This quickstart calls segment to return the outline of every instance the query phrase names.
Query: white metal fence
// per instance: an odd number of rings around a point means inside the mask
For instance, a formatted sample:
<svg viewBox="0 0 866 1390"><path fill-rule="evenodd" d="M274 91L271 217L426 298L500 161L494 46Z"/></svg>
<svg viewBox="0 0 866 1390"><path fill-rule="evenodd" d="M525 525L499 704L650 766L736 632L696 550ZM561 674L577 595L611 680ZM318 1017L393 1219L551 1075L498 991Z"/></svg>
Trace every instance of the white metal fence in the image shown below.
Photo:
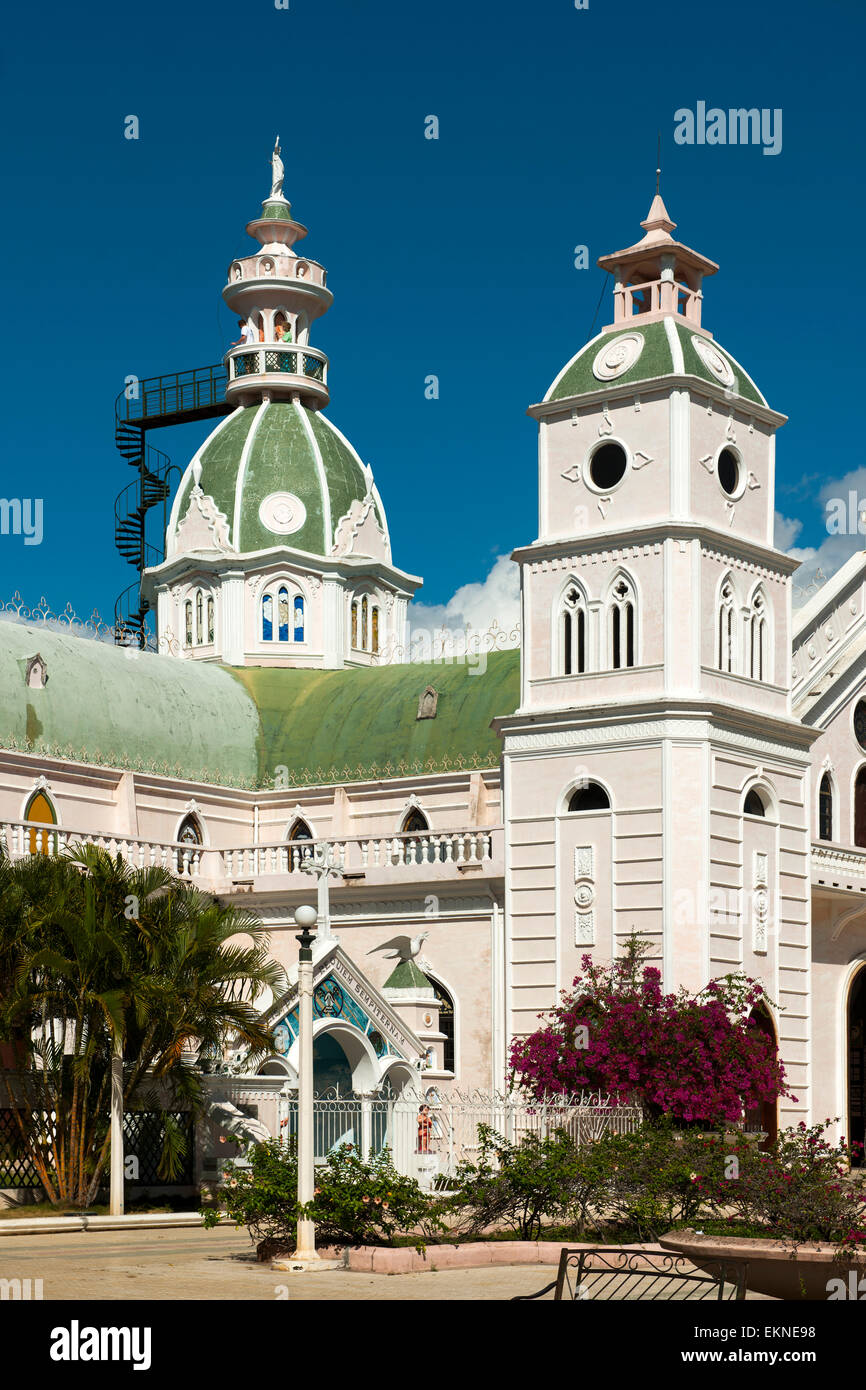
<svg viewBox="0 0 866 1390"><path fill-rule="evenodd" d="M630 1132L639 1127L642 1118L640 1109L609 1104L606 1097L595 1095L553 1096L534 1102L508 1094L452 1090L441 1094L434 1088L423 1092L405 1089L397 1096L342 1096L335 1092L314 1099L314 1141L316 1162L324 1162L328 1154L346 1143L355 1146L365 1161L387 1148L397 1169L427 1185L454 1176L461 1161L477 1161L480 1150L478 1127L484 1124L515 1144L530 1133L546 1137L564 1129L579 1146L608 1135ZM297 1133L297 1100L281 1100L281 1134L293 1139Z"/></svg>

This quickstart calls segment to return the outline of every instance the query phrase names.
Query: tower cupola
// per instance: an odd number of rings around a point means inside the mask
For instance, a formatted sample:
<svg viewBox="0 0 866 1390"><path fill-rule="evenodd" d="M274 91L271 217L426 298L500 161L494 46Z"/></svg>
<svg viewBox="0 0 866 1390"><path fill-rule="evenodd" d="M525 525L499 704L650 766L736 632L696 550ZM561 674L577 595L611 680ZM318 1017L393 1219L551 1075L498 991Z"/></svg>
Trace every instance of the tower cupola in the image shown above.
<svg viewBox="0 0 866 1390"><path fill-rule="evenodd" d="M272 157L272 183L270 195L263 201L261 216L250 221L245 229L260 245L255 253L231 262L223 297L239 321L240 341L232 346L226 356L227 377L226 396L233 404L246 405L275 400L295 400L315 410L328 404L328 356L310 343L311 324L329 309L334 297L326 286L327 271L319 262L297 253L294 245L307 236L307 228L292 216L291 204L283 196L284 171L278 137Z"/></svg>
<svg viewBox="0 0 866 1390"><path fill-rule="evenodd" d="M645 230L644 238L629 247L599 258L597 264L614 275L614 324L607 327L620 327L635 320L646 324L671 315L695 328L701 328L702 284L704 277L717 273L717 264L674 239L671 234L677 226L669 217L661 196L657 191L646 219L640 224Z"/></svg>

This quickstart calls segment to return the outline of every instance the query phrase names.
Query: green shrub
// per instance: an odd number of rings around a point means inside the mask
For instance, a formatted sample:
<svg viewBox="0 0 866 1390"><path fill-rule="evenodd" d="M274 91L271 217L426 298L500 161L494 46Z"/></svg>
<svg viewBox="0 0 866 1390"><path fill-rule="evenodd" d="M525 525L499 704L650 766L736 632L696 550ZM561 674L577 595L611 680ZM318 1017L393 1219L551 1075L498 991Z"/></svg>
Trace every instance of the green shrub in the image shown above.
<svg viewBox="0 0 866 1390"><path fill-rule="evenodd" d="M246 1164L230 1160L225 1166L225 1186L222 1192L226 1213L240 1225L247 1225L260 1248L294 1250L297 1222L302 1218L314 1221L317 1242L322 1245L392 1244L398 1232L419 1232L418 1248L423 1248L425 1237L443 1229L434 1200L412 1179L398 1173L387 1150L365 1163L352 1145L343 1145L329 1154L326 1162L316 1169L314 1198L303 1207L297 1202L297 1155L294 1147L274 1139L252 1147ZM209 1228L219 1223L219 1211L212 1206L203 1208L204 1225Z"/></svg>
<svg viewBox="0 0 866 1390"><path fill-rule="evenodd" d="M457 1228L465 1234L478 1234L489 1227L505 1227L516 1232L521 1240L540 1237L543 1218L562 1220L579 1225L584 1223L589 1205L604 1175L587 1162L580 1166L580 1152L567 1132L559 1131L551 1136L526 1135L518 1144L512 1143L486 1125L478 1125L480 1152L478 1163L462 1162L456 1174L456 1192L444 1205L444 1210L456 1220Z"/></svg>

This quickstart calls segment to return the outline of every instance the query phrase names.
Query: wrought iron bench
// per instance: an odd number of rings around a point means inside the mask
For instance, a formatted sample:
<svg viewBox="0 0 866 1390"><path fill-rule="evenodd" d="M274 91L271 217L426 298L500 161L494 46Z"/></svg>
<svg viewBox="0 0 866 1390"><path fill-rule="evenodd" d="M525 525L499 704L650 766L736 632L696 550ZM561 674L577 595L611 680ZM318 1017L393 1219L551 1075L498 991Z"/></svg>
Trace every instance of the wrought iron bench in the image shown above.
<svg viewBox="0 0 866 1390"><path fill-rule="evenodd" d="M700 1269L683 1255L666 1251L625 1250L612 1247L562 1249L557 1278L535 1293L517 1296L510 1301L529 1301L540 1298L555 1289L554 1300L591 1301L741 1300L745 1298L747 1264L741 1261L702 1260Z"/></svg>

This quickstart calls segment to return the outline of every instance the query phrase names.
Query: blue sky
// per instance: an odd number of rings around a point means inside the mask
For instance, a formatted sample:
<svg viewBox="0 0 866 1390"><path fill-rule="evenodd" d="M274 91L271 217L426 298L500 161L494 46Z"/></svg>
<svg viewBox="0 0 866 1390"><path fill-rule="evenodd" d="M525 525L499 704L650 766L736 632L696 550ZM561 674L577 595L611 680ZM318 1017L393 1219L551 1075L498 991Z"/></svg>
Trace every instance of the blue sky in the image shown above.
<svg viewBox="0 0 866 1390"><path fill-rule="evenodd" d="M596 0L578 12L572 0L447 0L421 7L394 0L294 0L282 11L269 0L110 6L99 0L87 7L19 7L7 20L2 98L6 151L3 497L43 498L45 538L37 547L0 535L0 596L111 616L115 596L134 576L113 550L113 502L132 474L113 447L113 402L127 372L145 376L216 362L235 332L220 295L229 260L253 248L243 230L268 190L274 134L282 135L288 197L310 233L303 248L327 266L336 301L313 338L331 357L331 416L372 466L386 505L397 564L425 577L424 603L482 620L508 610L514 583L496 558L537 535L535 430L525 411L590 334L603 279L594 258L636 239L654 190L657 129L663 133L662 191L681 238L721 264L705 291L704 322L790 420L779 440L777 509L788 521L781 538L826 571L864 540L826 536L823 503L851 485L866 497L866 475L858 443L862 393L863 120L851 96L860 89L864 22L860 4L730 0L724 6ZM711 106L783 109L782 153L765 157L759 147L675 146L674 111L701 101ZM209 427L204 424L153 438L183 466ZM575 270L573 247L588 244L592 270ZM128 114L140 117L140 140L122 138ZM440 117L440 139L423 138L428 114ZM427 375L439 376L440 399L424 399ZM607 293L595 329L611 319Z"/></svg>

